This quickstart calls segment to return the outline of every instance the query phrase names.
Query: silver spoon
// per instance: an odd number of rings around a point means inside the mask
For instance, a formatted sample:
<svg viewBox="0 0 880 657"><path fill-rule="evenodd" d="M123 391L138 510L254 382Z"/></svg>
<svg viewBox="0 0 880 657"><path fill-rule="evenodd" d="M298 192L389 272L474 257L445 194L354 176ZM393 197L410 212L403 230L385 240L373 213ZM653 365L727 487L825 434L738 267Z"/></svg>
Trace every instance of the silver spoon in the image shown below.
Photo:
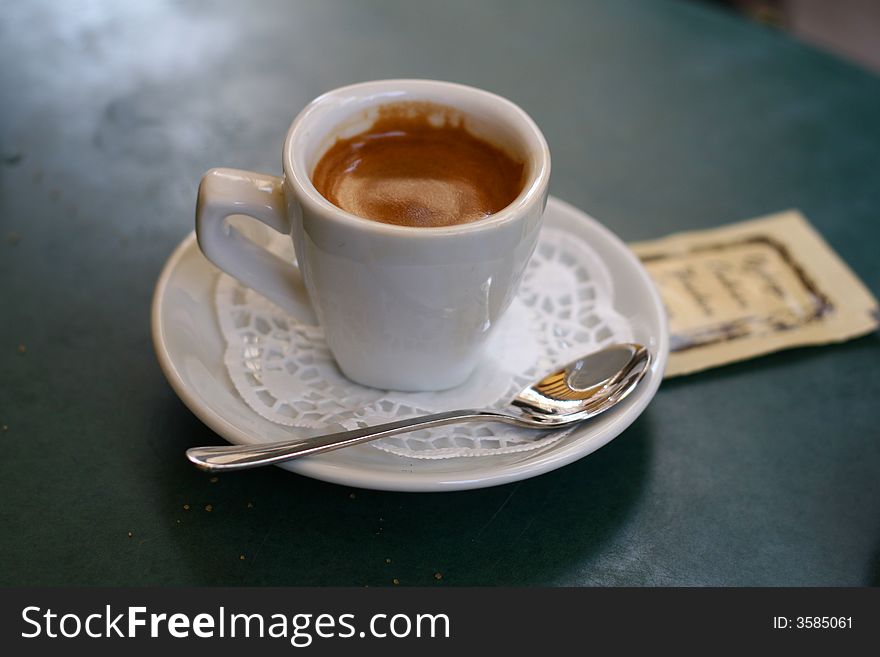
<svg viewBox="0 0 880 657"><path fill-rule="evenodd" d="M594 417L626 398L644 376L651 362L651 354L640 344L623 343L612 345L585 356L544 377L536 383L522 390L512 401L509 409L457 410L314 437L253 445L193 447L186 451L188 459L200 469L208 471L229 471L258 467L359 444L406 432L460 422L478 422L497 421L525 428L546 429L559 428Z"/></svg>

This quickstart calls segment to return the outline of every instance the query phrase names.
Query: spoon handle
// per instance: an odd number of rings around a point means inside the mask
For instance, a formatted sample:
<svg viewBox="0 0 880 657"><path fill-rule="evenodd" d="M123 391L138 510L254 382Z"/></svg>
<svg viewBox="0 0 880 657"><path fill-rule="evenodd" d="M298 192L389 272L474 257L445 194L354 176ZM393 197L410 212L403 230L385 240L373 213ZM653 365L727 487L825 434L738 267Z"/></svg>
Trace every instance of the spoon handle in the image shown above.
<svg viewBox="0 0 880 657"><path fill-rule="evenodd" d="M533 426L515 417L491 410L475 410L471 409L445 412L378 425L307 438L261 444L247 445L194 447L187 450L187 458L200 469L208 471L225 471L240 470L278 463L308 455L316 454L359 444L402 433L460 422L481 421L499 421L520 426Z"/></svg>

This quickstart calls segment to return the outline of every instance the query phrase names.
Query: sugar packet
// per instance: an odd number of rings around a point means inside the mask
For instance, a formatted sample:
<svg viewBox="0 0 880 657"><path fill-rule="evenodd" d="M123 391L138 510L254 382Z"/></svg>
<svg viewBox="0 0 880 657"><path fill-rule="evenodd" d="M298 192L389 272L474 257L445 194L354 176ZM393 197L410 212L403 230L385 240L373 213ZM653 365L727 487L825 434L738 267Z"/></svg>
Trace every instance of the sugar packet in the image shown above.
<svg viewBox="0 0 880 657"><path fill-rule="evenodd" d="M791 210L710 230L674 234L657 240L630 244L659 288L668 313L671 339L666 377L688 374L787 348L844 341L874 331L880 324L879 304L862 282L821 237L799 211Z"/></svg>

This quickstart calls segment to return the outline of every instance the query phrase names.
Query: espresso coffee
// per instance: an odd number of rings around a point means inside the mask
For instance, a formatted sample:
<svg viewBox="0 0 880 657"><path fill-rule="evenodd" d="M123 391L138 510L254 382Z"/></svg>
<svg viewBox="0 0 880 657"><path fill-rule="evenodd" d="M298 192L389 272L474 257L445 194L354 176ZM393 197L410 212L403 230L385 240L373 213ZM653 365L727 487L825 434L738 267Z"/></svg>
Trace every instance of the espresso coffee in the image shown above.
<svg viewBox="0 0 880 657"><path fill-rule="evenodd" d="M474 135L465 127L461 115L453 109L433 104L408 102L384 105L371 128L352 137L338 139L321 158L314 169L312 180L317 190L329 201L346 211L361 217L390 224L419 227L432 227L456 225L481 220L505 208L519 195L523 185L524 164L493 144Z"/></svg>

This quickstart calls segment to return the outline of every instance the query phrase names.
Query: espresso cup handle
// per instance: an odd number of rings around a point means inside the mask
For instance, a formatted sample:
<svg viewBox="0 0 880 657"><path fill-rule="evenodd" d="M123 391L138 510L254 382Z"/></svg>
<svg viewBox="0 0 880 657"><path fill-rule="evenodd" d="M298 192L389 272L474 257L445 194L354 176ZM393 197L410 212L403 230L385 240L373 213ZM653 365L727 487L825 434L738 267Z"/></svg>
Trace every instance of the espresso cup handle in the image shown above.
<svg viewBox="0 0 880 657"><path fill-rule="evenodd" d="M286 213L281 178L248 171L216 167L206 173L200 182L196 210L196 233L199 245L205 256L220 269L266 297L305 323L316 325L317 321L298 268L256 244L231 226L227 220L230 215L247 215L285 235L290 235L290 223Z"/></svg>

